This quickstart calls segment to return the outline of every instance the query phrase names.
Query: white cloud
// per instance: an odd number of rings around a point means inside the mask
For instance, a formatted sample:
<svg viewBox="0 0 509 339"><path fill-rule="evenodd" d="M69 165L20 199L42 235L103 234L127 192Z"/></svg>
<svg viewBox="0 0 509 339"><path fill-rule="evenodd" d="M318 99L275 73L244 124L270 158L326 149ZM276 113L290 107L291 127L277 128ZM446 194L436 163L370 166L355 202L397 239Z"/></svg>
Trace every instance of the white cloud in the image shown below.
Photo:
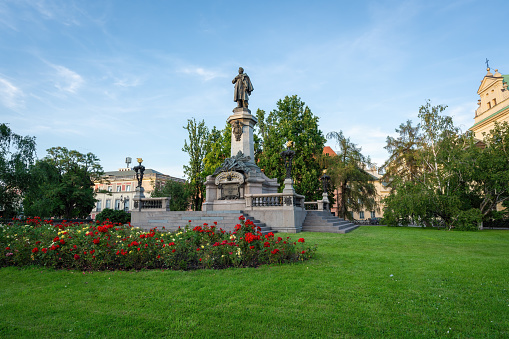
<svg viewBox="0 0 509 339"><path fill-rule="evenodd" d="M19 108L24 106L24 102L22 99L24 94L21 90L5 79L0 78L0 102L5 106L9 108L14 109Z"/></svg>
<svg viewBox="0 0 509 339"><path fill-rule="evenodd" d="M116 82L115 80L114 85L122 87L135 87L139 85L140 85L141 82L140 79L135 78L137 79L116 79Z"/></svg>
<svg viewBox="0 0 509 339"><path fill-rule="evenodd" d="M225 77L226 75L218 71L208 70L205 69L200 67L185 67L178 70L177 71L177 72L186 74L197 75L201 77L204 81L208 81L218 77Z"/></svg>
<svg viewBox="0 0 509 339"><path fill-rule="evenodd" d="M83 78L78 74L76 72L72 71L67 68L63 66L55 65L51 65L57 72L57 77L55 80L55 86L62 91L66 91L74 94L77 90L84 82Z"/></svg>

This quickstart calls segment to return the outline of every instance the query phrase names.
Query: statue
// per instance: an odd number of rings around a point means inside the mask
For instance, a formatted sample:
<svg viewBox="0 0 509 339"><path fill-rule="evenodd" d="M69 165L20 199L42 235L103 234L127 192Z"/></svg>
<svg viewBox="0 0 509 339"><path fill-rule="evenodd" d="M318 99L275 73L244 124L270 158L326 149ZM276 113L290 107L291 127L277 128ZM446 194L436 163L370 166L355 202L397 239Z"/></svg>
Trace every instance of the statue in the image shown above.
<svg viewBox="0 0 509 339"><path fill-rule="evenodd" d="M234 91L234 101L238 103L238 108L244 107L247 108L248 104L249 96L254 89L248 75L244 73L244 70L241 66L239 69L239 74L232 80L232 84L235 84Z"/></svg>

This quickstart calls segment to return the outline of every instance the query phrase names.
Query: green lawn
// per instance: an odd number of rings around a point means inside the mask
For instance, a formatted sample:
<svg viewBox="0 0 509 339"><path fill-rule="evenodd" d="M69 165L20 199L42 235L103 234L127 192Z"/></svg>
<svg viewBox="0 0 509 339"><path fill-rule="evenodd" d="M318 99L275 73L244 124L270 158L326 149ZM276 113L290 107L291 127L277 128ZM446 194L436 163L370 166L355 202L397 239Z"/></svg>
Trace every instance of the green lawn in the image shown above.
<svg viewBox="0 0 509 339"><path fill-rule="evenodd" d="M211 338L219 337L272 338L297 337L305 338L316 337L367 338L371 337L408 338L450 337L459 338L509 338L509 231L454 232L409 228L365 227L348 234L302 233L291 238L303 237L309 242L318 244L318 254L309 261L298 264L242 269L187 271L97 272L57 271L35 267L21 269L12 267L0 269L0 338L47 338L116 337L121 338L188 337Z"/></svg>

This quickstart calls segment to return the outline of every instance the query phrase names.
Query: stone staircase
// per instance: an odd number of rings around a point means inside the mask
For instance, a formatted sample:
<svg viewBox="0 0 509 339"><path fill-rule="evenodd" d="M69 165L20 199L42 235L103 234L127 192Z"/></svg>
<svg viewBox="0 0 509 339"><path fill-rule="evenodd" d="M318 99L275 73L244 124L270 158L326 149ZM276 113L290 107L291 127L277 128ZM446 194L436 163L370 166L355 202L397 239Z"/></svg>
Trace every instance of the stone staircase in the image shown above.
<svg viewBox="0 0 509 339"><path fill-rule="evenodd" d="M275 232L265 224L251 217L239 210L235 210L233 211L172 211L171 213L165 212L151 212L146 221L140 224L136 223L136 226L144 230L148 230L157 227L158 230L162 230L175 231L180 227L183 228L188 224L192 228L196 226L202 226L205 222L210 226L215 225L217 230L221 228L226 231L234 231L235 225L240 223L239 217L243 215L247 220L251 220L257 226L261 228L261 232L264 234L271 232Z"/></svg>
<svg viewBox="0 0 509 339"><path fill-rule="evenodd" d="M302 231L309 232L345 233L351 232L352 231L359 227L359 226L352 223L341 218L333 216L330 212L326 211L308 211L302 227Z"/></svg>

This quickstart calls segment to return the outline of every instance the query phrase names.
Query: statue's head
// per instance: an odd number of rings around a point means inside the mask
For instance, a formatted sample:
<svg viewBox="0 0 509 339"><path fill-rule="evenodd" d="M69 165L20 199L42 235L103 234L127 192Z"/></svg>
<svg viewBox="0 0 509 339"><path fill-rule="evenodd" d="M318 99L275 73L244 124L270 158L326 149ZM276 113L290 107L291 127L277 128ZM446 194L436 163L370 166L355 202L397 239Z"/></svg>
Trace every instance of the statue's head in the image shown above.
<svg viewBox="0 0 509 339"><path fill-rule="evenodd" d="M241 67L239 67L239 74L242 74L244 71L245 70Z"/></svg>

